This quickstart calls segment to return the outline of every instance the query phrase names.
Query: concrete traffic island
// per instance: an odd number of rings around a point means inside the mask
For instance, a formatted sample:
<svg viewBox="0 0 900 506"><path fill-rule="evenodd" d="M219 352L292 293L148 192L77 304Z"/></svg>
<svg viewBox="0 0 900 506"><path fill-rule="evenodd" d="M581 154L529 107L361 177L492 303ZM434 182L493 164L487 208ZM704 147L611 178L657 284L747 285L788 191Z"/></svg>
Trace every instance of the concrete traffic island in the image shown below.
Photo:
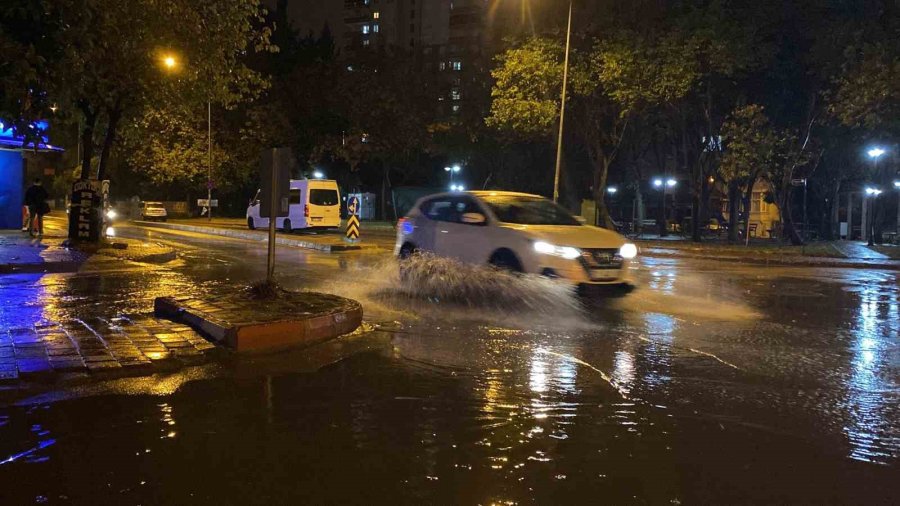
<svg viewBox="0 0 900 506"><path fill-rule="evenodd" d="M294 347L309 346L353 332L362 324L363 308L357 301L333 295L313 292L294 292L275 288L267 294L256 293L251 289L214 299L160 297L155 299L154 311L157 316L190 326L213 342L226 346L238 352L269 352Z"/></svg>

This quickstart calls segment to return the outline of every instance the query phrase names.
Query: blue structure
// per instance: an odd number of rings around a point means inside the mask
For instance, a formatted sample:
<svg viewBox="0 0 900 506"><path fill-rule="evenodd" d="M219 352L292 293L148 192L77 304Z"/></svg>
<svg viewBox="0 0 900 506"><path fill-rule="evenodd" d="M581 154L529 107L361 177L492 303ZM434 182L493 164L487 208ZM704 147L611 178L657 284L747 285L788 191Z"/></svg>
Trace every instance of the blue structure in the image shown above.
<svg viewBox="0 0 900 506"><path fill-rule="evenodd" d="M24 151L35 150L45 152L50 151L61 152L61 149L47 144L47 138L42 138L42 142L23 148L24 140L14 135L11 128L4 127L3 123L0 123L0 229L19 229L22 225L22 208L24 193L26 186L25 176ZM39 122L35 125L42 130L46 130L47 126L46 122Z"/></svg>

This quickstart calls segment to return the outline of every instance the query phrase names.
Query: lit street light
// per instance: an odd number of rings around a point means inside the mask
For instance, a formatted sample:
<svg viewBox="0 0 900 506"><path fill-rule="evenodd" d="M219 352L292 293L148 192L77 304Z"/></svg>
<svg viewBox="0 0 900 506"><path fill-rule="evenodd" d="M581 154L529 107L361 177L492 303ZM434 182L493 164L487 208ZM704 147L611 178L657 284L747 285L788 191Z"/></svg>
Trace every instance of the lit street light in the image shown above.
<svg viewBox="0 0 900 506"><path fill-rule="evenodd" d="M874 245L874 207L871 201L883 192L881 190L873 187L868 187L864 190L869 197L868 217L867 215L868 223L866 229L868 237L868 245ZM872 176L878 179L878 162L881 156L885 154L886 150L880 147L876 146L868 149L867 154L873 162L873 171Z"/></svg>
<svg viewBox="0 0 900 506"><path fill-rule="evenodd" d="M316 179L324 179L325 176L323 172L317 170L313 173L313 177Z"/></svg>
<svg viewBox="0 0 900 506"><path fill-rule="evenodd" d="M207 215L208 221L211 221L212 209L211 191L213 186L213 182L211 178L212 157L211 144L211 101L207 100L208 145L207 162ZM167 71L172 71L178 70L179 63L176 57L171 54L163 55L162 62Z"/></svg>
<svg viewBox="0 0 900 506"><path fill-rule="evenodd" d="M614 194L617 193L617 188L615 187L608 187L606 191L610 194Z"/></svg>
<svg viewBox="0 0 900 506"><path fill-rule="evenodd" d="M868 246L874 246L874 224L875 220L873 215L874 211L872 202L883 192L882 190L874 187L866 187L865 192L868 197L867 201L868 209L867 223L866 226L868 234Z"/></svg>
<svg viewBox="0 0 900 506"><path fill-rule="evenodd" d="M662 237L667 235L667 215L666 204L667 192L669 188L673 188L677 185L677 181L672 178L655 178L652 183L655 188L662 190L660 194L661 198L661 209L660 236Z"/></svg>
<svg viewBox="0 0 900 506"><path fill-rule="evenodd" d="M459 164L455 164L452 166L445 166L444 168L445 172L448 172L450 176L450 185L452 191L457 191L454 188L454 175L459 173L462 168ZM463 190L458 190L461 191Z"/></svg>

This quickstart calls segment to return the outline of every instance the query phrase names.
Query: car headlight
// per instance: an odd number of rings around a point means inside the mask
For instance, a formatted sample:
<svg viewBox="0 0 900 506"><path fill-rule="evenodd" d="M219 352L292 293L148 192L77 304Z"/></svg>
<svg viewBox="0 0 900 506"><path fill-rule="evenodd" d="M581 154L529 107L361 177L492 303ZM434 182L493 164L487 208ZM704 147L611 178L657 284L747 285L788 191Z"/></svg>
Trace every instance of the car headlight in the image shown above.
<svg viewBox="0 0 900 506"><path fill-rule="evenodd" d="M111 219L115 219L117 216L117 214L115 210L111 209L109 209L106 213L107 218Z"/></svg>
<svg viewBox="0 0 900 506"><path fill-rule="evenodd" d="M581 252L578 248L563 246L558 246L542 241L534 242L534 248L536 252L568 259L574 259L581 256Z"/></svg>
<svg viewBox="0 0 900 506"><path fill-rule="evenodd" d="M619 255L624 259L631 259L635 258L638 252L636 245L631 243L627 243L620 247L619 251Z"/></svg>

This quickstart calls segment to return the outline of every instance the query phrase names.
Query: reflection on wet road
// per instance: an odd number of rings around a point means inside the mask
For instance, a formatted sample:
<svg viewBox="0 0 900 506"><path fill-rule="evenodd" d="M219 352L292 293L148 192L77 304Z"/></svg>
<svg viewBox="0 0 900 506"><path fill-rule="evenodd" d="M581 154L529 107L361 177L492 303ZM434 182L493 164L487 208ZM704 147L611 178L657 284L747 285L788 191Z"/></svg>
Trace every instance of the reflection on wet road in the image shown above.
<svg viewBox="0 0 900 506"><path fill-rule="evenodd" d="M570 301L549 299L523 306L443 300L440 292L412 293L402 288L393 264L373 254L327 255L283 248L278 259L282 282L289 287L326 290L363 300L373 331L342 339L318 370L298 366L297 356L236 360L173 389L153 392L134 383L117 390L49 403L40 398L0 409L0 488L13 504L41 502L157 504L406 503L514 504L521 503L896 503L900 498L900 321L898 275L890 272L743 266L671 259L644 259L638 274L642 287L627 297L605 300L576 311ZM153 234L183 244L184 255L172 271L148 272L144 267L18 280L20 295L4 295L11 308L29 289L47 304L18 305L75 316L94 310L87 293L99 292L106 307L131 312L151 294L175 290L220 290L258 277L264 270L265 251L260 245L179 234ZM4 306L2 318L17 314ZM464 272L453 283L472 278Z"/></svg>

